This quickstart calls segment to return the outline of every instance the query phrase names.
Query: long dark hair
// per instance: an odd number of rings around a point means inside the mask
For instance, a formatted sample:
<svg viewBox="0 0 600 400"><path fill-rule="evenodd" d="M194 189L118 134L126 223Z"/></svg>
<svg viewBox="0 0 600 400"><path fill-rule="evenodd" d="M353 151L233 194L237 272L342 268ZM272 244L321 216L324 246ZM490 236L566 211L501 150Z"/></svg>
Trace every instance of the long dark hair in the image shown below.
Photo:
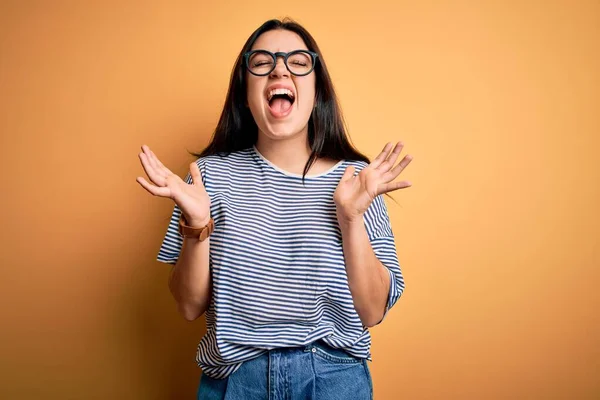
<svg viewBox="0 0 600 400"><path fill-rule="evenodd" d="M311 153L303 171L303 179L310 168L317 158L326 157L337 161L342 160L357 160L369 163L369 158L355 149L348 139L342 114L324 59L315 40L305 28L292 20L287 18L282 21L275 19L267 21L251 34L239 54L232 72L225 102L218 124L208 145L201 153L190 153L197 157L202 157L215 154L228 153L248 148L256 144L258 137L258 128L247 104L247 90L245 68L243 60L244 54L250 50L260 35L268 31L279 29L289 30L299 35L309 50L318 53L319 57L314 70L316 77L316 91L315 106L308 123L308 139Z"/></svg>

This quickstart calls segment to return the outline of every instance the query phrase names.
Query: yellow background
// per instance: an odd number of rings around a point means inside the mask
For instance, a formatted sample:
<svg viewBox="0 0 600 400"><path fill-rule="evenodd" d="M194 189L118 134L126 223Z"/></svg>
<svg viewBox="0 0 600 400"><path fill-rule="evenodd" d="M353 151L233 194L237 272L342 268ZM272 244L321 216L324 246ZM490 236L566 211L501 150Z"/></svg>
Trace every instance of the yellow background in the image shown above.
<svg viewBox="0 0 600 400"><path fill-rule="evenodd" d="M372 158L387 141L402 140L415 159L403 176L415 185L394 195L399 204L388 203L408 289L383 324L373 329L373 376L376 399L586 399L600 398L600 249L600 169L597 155L600 144L600 4L596 1L454 1L372 1L359 3L315 1L162 2L142 0L101 2L53 1L3 1L0 6L0 156L1 218L0 397L6 399L193 399L201 371L194 365L195 348L205 329L204 318L189 324L178 315L166 285L170 267L154 261L172 209L171 201L152 197L134 181L143 172L137 157L140 145L146 142L167 165L183 177L191 158L185 150L200 150L208 141L222 107L233 62L247 37L267 18L291 16L306 26L319 42L339 95L354 144Z"/></svg>

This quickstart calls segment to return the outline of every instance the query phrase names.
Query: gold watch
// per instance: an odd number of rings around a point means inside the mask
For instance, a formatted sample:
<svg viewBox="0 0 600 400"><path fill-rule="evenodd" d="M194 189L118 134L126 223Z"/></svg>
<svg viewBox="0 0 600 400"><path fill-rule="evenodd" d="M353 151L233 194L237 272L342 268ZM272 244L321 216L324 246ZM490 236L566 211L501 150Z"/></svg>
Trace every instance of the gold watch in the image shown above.
<svg viewBox="0 0 600 400"><path fill-rule="evenodd" d="M200 242L205 240L211 235L214 230L214 220L211 218L206 226L199 228L188 226L185 218L182 213L179 222L179 232L181 236L188 238L197 238Z"/></svg>

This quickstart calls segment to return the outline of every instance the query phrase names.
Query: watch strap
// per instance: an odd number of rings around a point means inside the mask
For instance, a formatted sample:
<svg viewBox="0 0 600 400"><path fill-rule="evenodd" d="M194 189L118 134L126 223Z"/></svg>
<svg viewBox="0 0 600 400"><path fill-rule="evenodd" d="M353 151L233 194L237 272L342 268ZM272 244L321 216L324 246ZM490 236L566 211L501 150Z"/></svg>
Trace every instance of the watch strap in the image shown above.
<svg viewBox="0 0 600 400"><path fill-rule="evenodd" d="M182 214L179 220L179 232L181 236L188 238L198 238L199 241L203 241L207 239L211 235L214 230L214 220L211 218L206 226L199 228L194 227L187 225L187 222L185 218Z"/></svg>

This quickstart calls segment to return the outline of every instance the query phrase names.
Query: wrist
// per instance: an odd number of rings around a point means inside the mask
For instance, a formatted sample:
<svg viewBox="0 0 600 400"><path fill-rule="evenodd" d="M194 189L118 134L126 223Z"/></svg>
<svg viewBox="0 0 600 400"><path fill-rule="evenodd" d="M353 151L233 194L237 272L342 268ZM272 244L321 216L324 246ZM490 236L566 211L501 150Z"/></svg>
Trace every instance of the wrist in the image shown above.
<svg viewBox="0 0 600 400"><path fill-rule="evenodd" d="M189 226L195 228L202 228L206 226L207 226L210 221L210 215L205 218L188 218L187 216L183 215L184 222Z"/></svg>
<svg viewBox="0 0 600 400"><path fill-rule="evenodd" d="M342 216L338 215L337 219L341 229L343 230L346 229L351 229L357 227L362 227L363 223L363 216L361 215L352 217Z"/></svg>
<svg viewBox="0 0 600 400"><path fill-rule="evenodd" d="M188 222L183 214L182 214L179 221L178 230L180 235L185 238L195 238L201 242L205 241L212 233L215 227L213 219L209 218L207 223L201 219L196 220L192 220L192 222Z"/></svg>

